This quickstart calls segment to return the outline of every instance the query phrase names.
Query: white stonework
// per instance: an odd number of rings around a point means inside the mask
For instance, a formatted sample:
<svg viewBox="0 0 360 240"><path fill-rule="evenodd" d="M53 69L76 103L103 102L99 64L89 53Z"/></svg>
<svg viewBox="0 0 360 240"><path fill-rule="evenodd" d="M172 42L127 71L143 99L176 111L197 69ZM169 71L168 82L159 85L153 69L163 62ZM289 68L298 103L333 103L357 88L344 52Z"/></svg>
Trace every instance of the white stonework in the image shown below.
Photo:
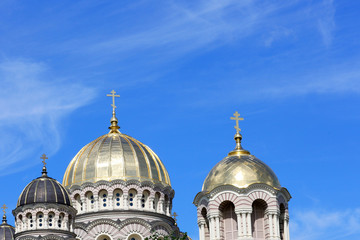
<svg viewBox="0 0 360 240"><path fill-rule="evenodd" d="M197 208L197 214L199 230L199 240L206 240L234 239L245 240L290 240L289 235L289 227L288 202L291 197L288 191L284 188L277 190L265 184L253 184L245 188L240 189L234 186L228 185L221 186L214 189L210 192L199 192L194 199L194 203Z"/></svg>
<svg viewBox="0 0 360 240"><path fill-rule="evenodd" d="M174 220L170 215L174 195L174 191L170 186L165 187L160 184L154 184L151 182L141 182L134 180L125 181L121 180L115 180L110 182L106 181L100 181L96 183L85 183L80 186L73 186L69 191L73 204L78 212L75 219L74 231L79 239L84 240L89 239L130 239L143 239L155 233L164 236L174 234L178 236L180 232Z"/></svg>

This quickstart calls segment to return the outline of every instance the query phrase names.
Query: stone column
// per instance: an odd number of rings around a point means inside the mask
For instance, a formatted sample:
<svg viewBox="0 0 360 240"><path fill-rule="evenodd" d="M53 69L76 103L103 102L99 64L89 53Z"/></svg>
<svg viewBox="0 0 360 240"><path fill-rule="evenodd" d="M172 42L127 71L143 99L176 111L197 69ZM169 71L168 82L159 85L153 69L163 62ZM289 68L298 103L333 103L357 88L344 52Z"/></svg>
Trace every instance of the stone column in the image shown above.
<svg viewBox="0 0 360 240"><path fill-rule="evenodd" d="M114 203L113 199L114 201L112 193L110 194L108 194L107 198L108 204L107 205L108 209L113 210L114 208Z"/></svg>
<svg viewBox="0 0 360 240"><path fill-rule="evenodd" d="M242 232L243 230L241 224L242 226L241 222L242 224L242 214L240 212L236 212L237 220L238 237L238 239L242 239L244 236L243 232Z"/></svg>
<svg viewBox="0 0 360 240"><path fill-rule="evenodd" d="M154 207L154 203L155 197L149 197L148 200L148 205L149 209L147 210L151 210L149 211L153 212L155 211Z"/></svg>
<svg viewBox="0 0 360 240"><path fill-rule="evenodd" d="M136 199L136 206L137 204L136 209L141 210L143 210L142 205L141 198L142 200L142 195L141 194L137 194Z"/></svg>
<svg viewBox="0 0 360 240"><path fill-rule="evenodd" d="M158 212L162 214L165 214L164 207L164 198L163 197L159 199L158 204Z"/></svg>
<svg viewBox="0 0 360 240"><path fill-rule="evenodd" d="M280 227L279 216L279 212L277 212L273 215L274 217L274 235L275 239L280 240Z"/></svg>
<svg viewBox="0 0 360 240"><path fill-rule="evenodd" d="M265 212L266 216L267 215L269 222L268 220L269 228L269 235L270 239L273 239L273 216L272 212L268 211Z"/></svg>
<svg viewBox="0 0 360 240"><path fill-rule="evenodd" d="M128 195L124 193L123 196L123 207L126 211L129 207L128 204Z"/></svg>
<svg viewBox="0 0 360 240"><path fill-rule="evenodd" d="M246 219L247 231L247 235L250 240L252 238L251 223L251 212L247 212L246 215Z"/></svg>
<svg viewBox="0 0 360 240"><path fill-rule="evenodd" d="M81 196L80 199L80 209L82 208L81 212L87 212L88 210L87 202L85 196Z"/></svg>
<svg viewBox="0 0 360 240"><path fill-rule="evenodd" d="M284 221L284 236L285 240L290 240L289 227L289 216L286 212L285 214Z"/></svg>
<svg viewBox="0 0 360 240"><path fill-rule="evenodd" d="M219 240L220 238L220 218L219 216L215 216L216 226L216 239Z"/></svg>
<svg viewBox="0 0 360 240"><path fill-rule="evenodd" d="M200 221L198 222L199 230L199 240L205 240L205 223L206 225L205 221Z"/></svg>
<svg viewBox="0 0 360 240"><path fill-rule="evenodd" d="M97 211L95 212L99 211L100 207L99 209L99 195L97 194L93 194L94 198L94 211Z"/></svg>

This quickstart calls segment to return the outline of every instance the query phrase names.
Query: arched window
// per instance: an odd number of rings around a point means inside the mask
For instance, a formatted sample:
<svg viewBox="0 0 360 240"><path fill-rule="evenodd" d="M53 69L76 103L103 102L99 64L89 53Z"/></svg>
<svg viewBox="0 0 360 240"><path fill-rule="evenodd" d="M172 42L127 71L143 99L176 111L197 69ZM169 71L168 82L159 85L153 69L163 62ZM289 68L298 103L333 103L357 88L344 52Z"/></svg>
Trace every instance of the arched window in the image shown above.
<svg viewBox="0 0 360 240"><path fill-rule="evenodd" d="M48 217L48 226L49 228L53 228L54 226L54 221L55 213L53 212L49 212Z"/></svg>
<svg viewBox="0 0 360 240"><path fill-rule="evenodd" d="M75 207L78 212L82 212L83 209L82 206L81 198L79 194L77 194L74 196L75 202Z"/></svg>
<svg viewBox="0 0 360 240"><path fill-rule="evenodd" d="M90 191L85 194L85 195L87 203L86 206L87 204L87 210L90 211L94 209L95 202L93 193Z"/></svg>
<svg viewBox="0 0 360 240"><path fill-rule="evenodd" d="M133 233L135 234L130 234L132 235L128 236L127 240L142 240L142 238L139 234Z"/></svg>
<svg viewBox="0 0 360 240"><path fill-rule="evenodd" d="M159 203L158 205L160 199L160 195L161 196L159 192L156 192L155 194L154 203L153 201L154 210L157 212L159 212L159 205L158 207Z"/></svg>
<svg viewBox="0 0 360 240"><path fill-rule="evenodd" d="M137 193L135 189L131 189L129 190L128 199L128 203L130 208L136 208L136 197Z"/></svg>
<svg viewBox="0 0 360 240"><path fill-rule="evenodd" d="M32 219L32 214L30 213L29 212L26 216L28 227L28 229L32 229L34 226L33 217Z"/></svg>
<svg viewBox="0 0 360 240"><path fill-rule="evenodd" d="M279 225L280 235L280 239L283 240L285 239L285 233L284 235L285 231L284 229L285 213L285 208L284 204L281 203L280 206L280 212Z"/></svg>
<svg viewBox="0 0 360 240"><path fill-rule="evenodd" d="M222 224L221 224L223 229L222 234L225 240L233 240L237 239L238 235L237 222L237 218L235 212L235 207L233 203L229 201L226 201L221 204L220 203L219 210L221 211L222 215Z"/></svg>
<svg viewBox="0 0 360 240"><path fill-rule="evenodd" d="M148 208L149 206L148 199L150 195L150 192L147 190L143 191L143 192L141 200L141 208Z"/></svg>
<svg viewBox="0 0 360 240"><path fill-rule="evenodd" d="M116 189L113 194L113 202L114 208L118 208L122 207L122 198L123 194L121 189Z"/></svg>
<svg viewBox="0 0 360 240"><path fill-rule="evenodd" d="M108 192L105 190L101 190L99 193L100 208L103 209L109 208L108 207Z"/></svg>
<svg viewBox="0 0 360 240"><path fill-rule="evenodd" d="M59 218L57 224L58 228L62 228L63 224L63 222L65 214L64 213L60 213Z"/></svg>
<svg viewBox="0 0 360 240"><path fill-rule="evenodd" d="M266 234L265 229L266 219L265 212L267 208L267 205L265 201L258 199L253 202L252 207L251 222L252 220L252 233L254 240L260 240L265 239Z"/></svg>
<svg viewBox="0 0 360 240"><path fill-rule="evenodd" d="M96 240L110 240L112 239L108 236L109 235L103 234L99 236L99 238L98 236Z"/></svg>
<svg viewBox="0 0 360 240"><path fill-rule="evenodd" d="M209 240L210 238L209 223L207 216L207 211L205 207L201 210L201 213L202 217L205 222L204 231L205 240Z"/></svg>

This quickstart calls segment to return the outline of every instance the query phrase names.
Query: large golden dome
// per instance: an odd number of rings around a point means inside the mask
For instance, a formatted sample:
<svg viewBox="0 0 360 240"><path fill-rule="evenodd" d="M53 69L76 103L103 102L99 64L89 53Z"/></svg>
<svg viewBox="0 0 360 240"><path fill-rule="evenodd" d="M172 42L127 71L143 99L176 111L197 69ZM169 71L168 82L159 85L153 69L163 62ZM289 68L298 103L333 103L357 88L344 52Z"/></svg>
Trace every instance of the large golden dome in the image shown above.
<svg viewBox="0 0 360 240"><path fill-rule="evenodd" d="M236 144L236 148L231 152L225 158L215 165L206 178L203 184L202 191L209 192L217 187L225 185L231 185L240 188L245 188L254 183L261 183L266 184L274 188L280 189L281 186L277 177L270 167L254 156L250 154L250 152L242 148L241 143L242 135L239 133L238 122L236 126L237 132L235 136ZM235 120L235 118L230 118Z"/></svg>
<svg viewBox="0 0 360 240"><path fill-rule="evenodd" d="M70 188L75 185L80 185L86 182L94 183L101 180L110 181L118 179L126 181L128 180L149 181L155 184L160 183L166 186L171 186L168 172L159 158L149 147L137 140L127 135L123 134L118 131L117 121L114 110L111 121L110 132L89 143L80 150L72 160L68 166L63 179L63 186Z"/></svg>

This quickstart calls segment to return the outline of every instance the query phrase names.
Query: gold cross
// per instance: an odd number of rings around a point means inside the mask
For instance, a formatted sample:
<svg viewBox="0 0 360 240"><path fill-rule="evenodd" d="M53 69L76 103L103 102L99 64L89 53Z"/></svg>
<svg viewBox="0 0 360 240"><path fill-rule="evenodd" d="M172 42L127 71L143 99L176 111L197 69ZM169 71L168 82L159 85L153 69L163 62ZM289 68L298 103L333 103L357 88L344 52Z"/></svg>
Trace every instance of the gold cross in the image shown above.
<svg viewBox="0 0 360 240"><path fill-rule="evenodd" d="M45 165L43 166L46 166L46 159L47 159L49 158L45 155L47 154L44 154L39 158L44 160L41 162Z"/></svg>
<svg viewBox="0 0 360 240"><path fill-rule="evenodd" d="M238 135L240 130L241 132L241 129L239 127L239 120L244 120L244 118L239 118L240 114L236 111L234 114L234 117L229 118L232 120L235 120L236 122L236 126L233 127L236 129Z"/></svg>
<svg viewBox="0 0 360 240"><path fill-rule="evenodd" d="M6 213L6 209L8 209L6 205L5 204L0 208L3 209L4 216Z"/></svg>
<svg viewBox="0 0 360 240"><path fill-rule="evenodd" d="M112 97L112 105L111 105L113 108L113 110L114 112L116 107L115 102L115 97L120 97L120 95L115 95L116 92L113 90L112 89L111 94L107 94L107 96Z"/></svg>
<svg viewBox="0 0 360 240"><path fill-rule="evenodd" d="M174 218L175 222L177 221L176 217L179 215L175 212L174 212L172 216Z"/></svg>

